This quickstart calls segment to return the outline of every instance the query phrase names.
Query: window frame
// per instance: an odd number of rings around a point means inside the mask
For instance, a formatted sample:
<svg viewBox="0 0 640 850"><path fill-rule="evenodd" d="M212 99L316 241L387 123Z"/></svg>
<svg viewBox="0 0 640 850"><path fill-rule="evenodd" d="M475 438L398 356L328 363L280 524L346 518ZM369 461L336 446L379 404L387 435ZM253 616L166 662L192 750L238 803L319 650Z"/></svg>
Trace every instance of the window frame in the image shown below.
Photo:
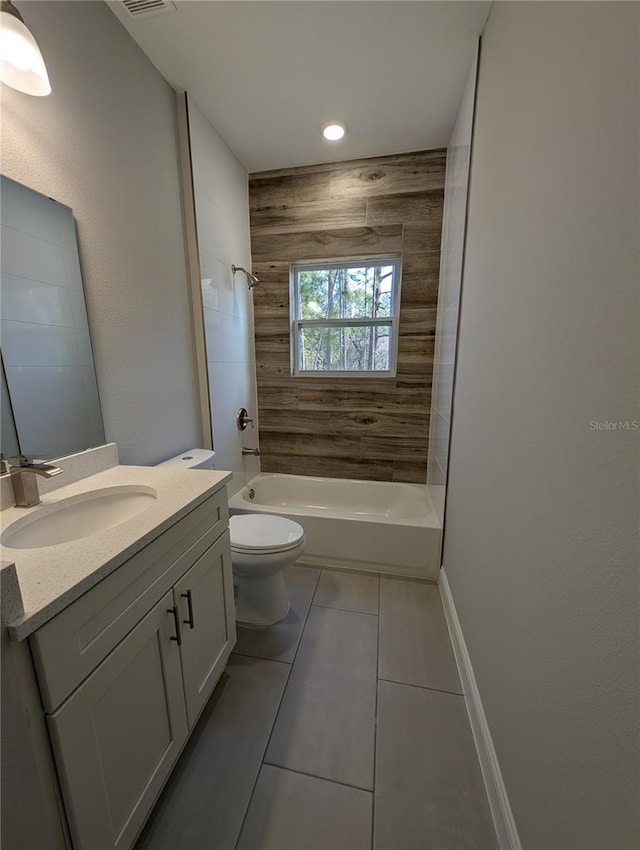
<svg viewBox="0 0 640 850"><path fill-rule="evenodd" d="M376 378L380 379L395 378L397 374L397 361L399 334L401 278L402 274L402 257L398 254L382 254L378 255L365 255L338 259L291 262L290 267L290 372L292 377L336 378ZM364 266L374 266L386 265L394 267L392 299L392 315L388 317L349 319L299 319L299 291L297 280L300 271L314 271L330 269L345 269ZM371 327L376 325L390 326L389 363L390 368L386 370L299 370L300 327Z"/></svg>

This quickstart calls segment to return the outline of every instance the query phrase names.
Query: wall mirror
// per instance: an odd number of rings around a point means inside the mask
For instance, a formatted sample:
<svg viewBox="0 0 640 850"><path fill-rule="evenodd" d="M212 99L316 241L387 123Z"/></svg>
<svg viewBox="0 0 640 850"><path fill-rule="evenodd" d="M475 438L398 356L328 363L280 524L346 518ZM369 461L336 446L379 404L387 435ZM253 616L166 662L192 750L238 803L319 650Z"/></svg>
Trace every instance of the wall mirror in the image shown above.
<svg viewBox="0 0 640 850"><path fill-rule="evenodd" d="M20 453L30 458L49 459L104 444L105 440L88 323L73 213L70 208L2 175L0 186L0 258L1 280L2 423L0 448L4 458Z"/></svg>

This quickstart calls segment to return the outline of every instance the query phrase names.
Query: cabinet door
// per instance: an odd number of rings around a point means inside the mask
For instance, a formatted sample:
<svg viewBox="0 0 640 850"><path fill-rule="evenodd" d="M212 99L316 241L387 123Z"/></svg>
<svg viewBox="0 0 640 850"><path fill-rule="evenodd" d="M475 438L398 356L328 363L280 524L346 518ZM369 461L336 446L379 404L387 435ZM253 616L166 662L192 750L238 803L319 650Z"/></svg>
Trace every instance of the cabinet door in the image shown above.
<svg viewBox="0 0 640 850"><path fill-rule="evenodd" d="M228 530L200 558L174 587L175 603L180 610L182 625L182 638L181 653L185 695L189 725L193 726L222 672L236 640L234 596L229 535Z"/></svg>
<svg viewBox="0 0 640 850"><path fill-rule="evenodd" d="M159 602L48 720L73 841L74 850L96 850L131 847L188 735L178 645L170 639L175 635L172 591Z"/></svg>

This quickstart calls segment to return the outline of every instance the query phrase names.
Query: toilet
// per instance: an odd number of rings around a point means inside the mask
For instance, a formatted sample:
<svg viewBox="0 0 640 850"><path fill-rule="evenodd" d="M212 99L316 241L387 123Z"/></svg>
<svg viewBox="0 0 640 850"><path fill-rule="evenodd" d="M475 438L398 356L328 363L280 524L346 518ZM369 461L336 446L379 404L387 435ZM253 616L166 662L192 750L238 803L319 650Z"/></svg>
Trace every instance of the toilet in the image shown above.
<svg viewBox="0 0 640 850"><path fill-rule="evenodd" d="M268 627L287 617L290 605L282 570L296 561L304 551L305 545L304 529L298 523L284 517L262 513L246 513L231 516L229 523L236 606L236 619L239 624L254 627ZM191 449L158 465L162 467L170 466L178 468L215 469L215 451L201 449Z"/></svg>
<svg viewBox="0 0 640 850"><path fill-rule="evenodd" d="M282 570L296 561L304 551L305 545L304 529L298 523L284 517L262 513L258 514L248 513L230 517L231 552L236 593L236 615L238 623L253 626L269 626L285 618L289 610L289 601Z"/></svg>

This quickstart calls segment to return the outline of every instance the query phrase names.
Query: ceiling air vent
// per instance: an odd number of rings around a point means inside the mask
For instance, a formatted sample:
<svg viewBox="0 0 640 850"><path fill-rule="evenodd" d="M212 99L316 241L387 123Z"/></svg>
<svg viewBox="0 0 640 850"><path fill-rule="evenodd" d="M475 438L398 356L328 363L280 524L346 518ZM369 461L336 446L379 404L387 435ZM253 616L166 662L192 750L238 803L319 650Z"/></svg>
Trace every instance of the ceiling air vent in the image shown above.
<svg viewBox="0 0 640 850"><path fill-rule="evenodd" d="M122 0L122 4L128 12L130 16L138 19L151 16L173 12L177 9L176 4L170 0Z"/></svg>

